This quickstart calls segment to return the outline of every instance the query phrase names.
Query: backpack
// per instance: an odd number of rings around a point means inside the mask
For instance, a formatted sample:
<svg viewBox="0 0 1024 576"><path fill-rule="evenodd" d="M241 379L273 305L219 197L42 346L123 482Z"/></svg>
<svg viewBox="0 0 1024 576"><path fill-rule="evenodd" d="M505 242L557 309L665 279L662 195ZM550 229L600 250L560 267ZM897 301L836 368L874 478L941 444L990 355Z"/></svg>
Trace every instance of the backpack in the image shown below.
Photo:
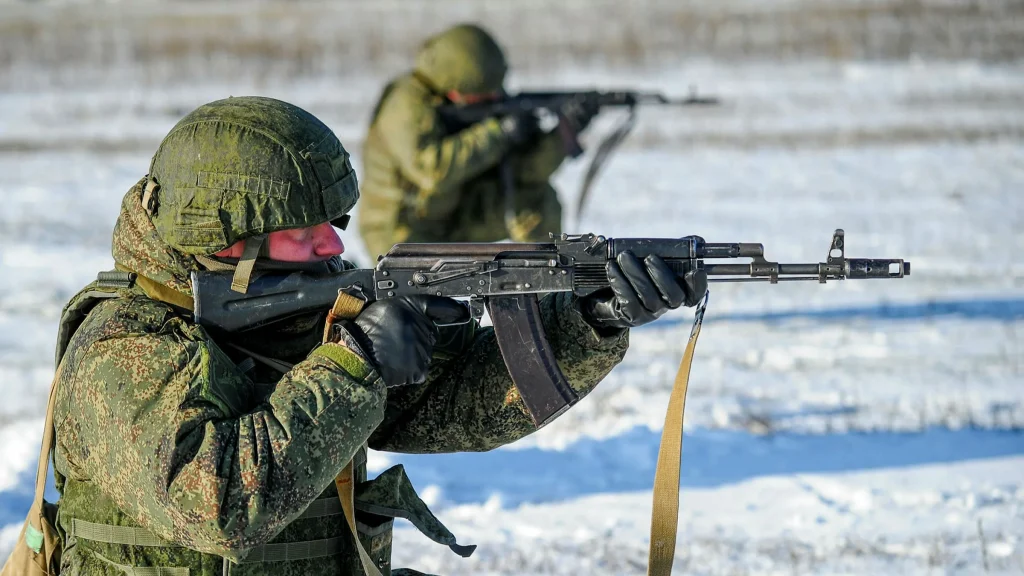
<svg viewBox="0 0 1024 576"><path fill-rule="evenodd" d="M10 555L0 571L0 576L59 576L62 542L56 527L58 504L47 502L44 498L45 486L54 439L53 415L57 386L63 368L62 359L72 336L90 311L101 301L120 296L114 289L130 287L133 279L125 272L103 272L98 281L88 286L75 296L64 310L59 327L56 351L56 372L51 385L45 420L43 437L37 469L34 498L21 532Z"/></svg>

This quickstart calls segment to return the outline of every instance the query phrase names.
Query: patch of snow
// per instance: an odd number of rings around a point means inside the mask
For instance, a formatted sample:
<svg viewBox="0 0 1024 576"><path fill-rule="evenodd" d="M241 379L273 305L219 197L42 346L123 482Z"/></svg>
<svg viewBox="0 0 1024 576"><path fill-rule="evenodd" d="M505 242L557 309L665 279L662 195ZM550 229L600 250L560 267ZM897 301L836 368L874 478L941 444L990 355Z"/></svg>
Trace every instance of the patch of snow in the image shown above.
<svg viewBox="0 0 1024 576"><path fill-rule="evenodd" d="M1024 458L1016 457L958 463L821 475L766 476L716 488L687 488L681 492L680 529L676 551L676 571L688 574L779 573L866 574L930 574L939 569L948 574L977 574L985 570L978 523L984 526L989 568L994 573L1016 573L1024 560L1019 537L1024 529L1024 492L1019 485ZM509 510L486 510L481 505L465 505L442 511L439 518L464 542L480 545L471 559L459 559L406 526L396 531L393 564L441 574L605 574L642 573L646 566L651 504L650 491L591 496L544 505L525 505ZM956 515L949 515L950 501L986 501Z"/></svg>

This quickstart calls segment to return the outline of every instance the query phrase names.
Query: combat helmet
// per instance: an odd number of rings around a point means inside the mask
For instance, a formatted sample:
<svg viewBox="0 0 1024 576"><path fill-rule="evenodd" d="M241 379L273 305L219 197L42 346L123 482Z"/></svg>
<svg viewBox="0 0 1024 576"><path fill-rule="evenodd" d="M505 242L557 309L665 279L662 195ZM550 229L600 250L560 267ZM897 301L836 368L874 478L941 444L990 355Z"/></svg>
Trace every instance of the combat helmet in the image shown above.
<svg viewBox="0 0 1024 576"><path fill-rule="evenodd" d="M274 231L315 226L327 222L343 228L359 195L356 177L345 148L331 130L311 114L292 104L266 97L235 97L204 104L180 120L163 140L153 158L142 202L161 240L179 252L200 257L213 254L246 239L245 253L238 266L250 268L258 255L266 255L265 236Z"/></svg>
<svg viewBox="0 0 1024 576"><path fill-rule="evenodd" d="M492 36L476 24L460 24L428 39L421 48L415 60L415 70L429 81L438 92L444 93L453 90L466 94L478 94L499 91L502 87L508 66L504 53Z"/></svg>
<svg viewBox="0 0 1024 576"><path fill-rule="evenodd" d="M311 114L292 104L266 97L235 97L204 104L183 118L163 140L153 158L143 202L161 239L178 251L194 255L209 255L224 249L238 241L276 231L314 226L326 222L344 224L359 195L356 177L345 148L329 128Z"/></svg>

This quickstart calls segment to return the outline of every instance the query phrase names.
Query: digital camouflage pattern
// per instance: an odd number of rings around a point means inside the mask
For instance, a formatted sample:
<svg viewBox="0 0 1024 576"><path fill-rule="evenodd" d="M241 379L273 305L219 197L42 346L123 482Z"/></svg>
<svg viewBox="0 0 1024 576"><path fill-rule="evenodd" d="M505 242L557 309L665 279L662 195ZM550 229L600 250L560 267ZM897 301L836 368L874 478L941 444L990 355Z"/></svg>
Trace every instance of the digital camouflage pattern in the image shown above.
<svg viewBox="0 0 1024 576"><path fill-rule="evenodd" d="M549 179L566 157L560 137L556 133L546 134L524 149L514 149L495 118L458 130L444 125L435 110L449 90L456 89L468 94L500 90L507 64L496 43L485 32L474 26L458 26L428 41L417 58L415 70L387 85L376 108L363 148L363 181L358 228L371 256L382 254L397 242L496 241L508 238L518 241L546 240L549 232L561 233L561 206ZM510 224L505 221L505 199L498 167L503 160L511 164L515 194L515 219Z"/></svg>
<svg viewBox="0 0 1024 576"><path fill-rule="evenodd" d="M164 139L153 158L149 177L157 185L146 198L158 233L165 243L185 254L213 254L247 237L279 230L312 226L334 220L350 211L358 198L357 180L346 150L330 129L311 114L291 104L265 97L234 97L205 104L181 119Z"/></svg>
<svg viewBox="0 0 1024 576"><path fill-rule="evenodd" d="M386 575L390 572L391 521L381 511L404 509L429 536L445 544L455 541L415 496L400 470L383 474L379 484L366 481L364 443L375 449L408 452L486 451L528 435L534 428L505 370L492 329L472 327L447 336L448 353L436 356L426 385L387 390L368 362L340 344L318 345L321 319L266 328L254 335L215 339L193 322L187 311L150 297L138 287L119 290L120 298L100 301L73 336L61 366L56 411L55 469L61 497L59 526L65 538L62 573L73 576L142 574L131 567L158 566L164 576L221 575L223 557L232 559L231 575L332 575L362 572L342 514L303 514L313 502L337 500L332 481L349 459L356 457L357 509L377 514L360 514L360 538ZM571 295L558 295L542 300L543 321L560 366L577 392L585 395L620 361L627 346L627 331L602 336L584 322ZM142 205L146 179L127 192L113 236L113 255L120 269L135 271L189 297L188 272L198 267L196 260L173 249L163 240ZM313 540L331 549L331 554L315 559L261 562L246 554L265 544ZM106 543L82 536L83 522L143 528L158 541L153 545ZM261 364L244 372L246 356L231 344L296 363L285 375Z"/></svg>

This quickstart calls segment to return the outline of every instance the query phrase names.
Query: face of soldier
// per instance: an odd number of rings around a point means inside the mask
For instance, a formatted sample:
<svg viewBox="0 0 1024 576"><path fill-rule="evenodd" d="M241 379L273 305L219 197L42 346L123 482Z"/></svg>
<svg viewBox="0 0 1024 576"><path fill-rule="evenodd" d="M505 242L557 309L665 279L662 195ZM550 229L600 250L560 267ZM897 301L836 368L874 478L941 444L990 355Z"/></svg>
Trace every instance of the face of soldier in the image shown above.
<svg viewBox="0 0 1024 576"><path fill-rule="evenodd" d="M270 259L285 262L312 262L325 261L344 252L344 245L333 227L330 223L325 223L312 227L271 232L267 238ZM243 252L245 240L236 243L230 247L214 254L219 257L232 258L240 258Z"/></svg>
<svg viewBox="0 0 1024 576"><path fill-rule="evenodd" d="M448 99L453 103L470 105L482 102L487 102L497 100L500 94L496 92L473 94L464 94L455 90L451 90L447 95Z"/></svg>

